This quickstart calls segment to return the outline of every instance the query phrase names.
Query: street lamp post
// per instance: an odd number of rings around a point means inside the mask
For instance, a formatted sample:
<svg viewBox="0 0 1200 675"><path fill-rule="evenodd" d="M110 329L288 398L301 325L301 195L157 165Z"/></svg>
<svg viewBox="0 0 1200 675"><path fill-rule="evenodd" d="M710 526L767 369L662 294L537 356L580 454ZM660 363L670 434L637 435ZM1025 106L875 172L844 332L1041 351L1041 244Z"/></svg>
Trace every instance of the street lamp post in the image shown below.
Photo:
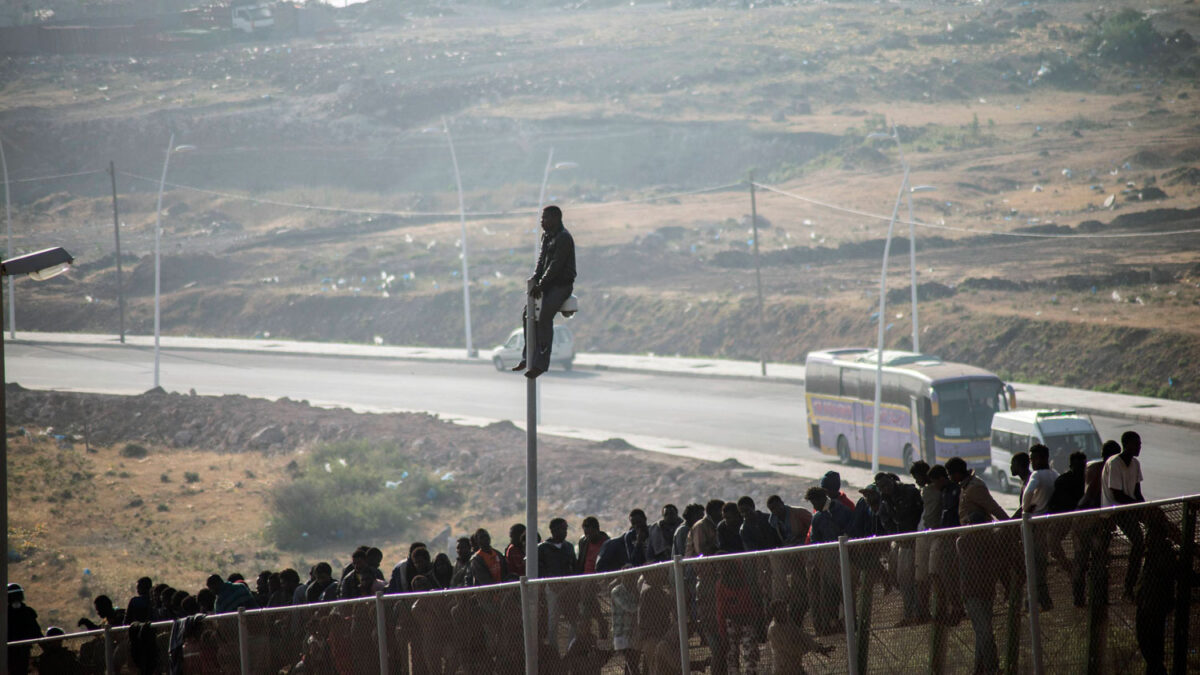
<svg viewBox="0 0 1200 675"><path fill-rule="evenodd" d="M906 192L906 199L909 228L910 278L912 337L912 351L920 354L919 337L918 298L917 276L915 258L915 225L911 194L915 192L930 191L936 188L930 186L915 186ZM902 168L907 175L909 168L902 146L899 140L897 127L893 124L892 133L875 132L868 135L867 138L876 139L890 139L894 141L897 147Z"/></svg>
<svg viewBox="0 0 1200 675"><path fill-rule="evenodd" d="M4 333L0 330L0 548L5 558L0 563L0 587L6 591L9 582L8 569L8 527L6 387L4 383ZM0 276L9 278L10 285L14 276L27 275L36 280L46 280L64 272L73 261L73 257L62 248L56 247L3 261L0 265ZM0 611L0 635L8 636L8 611ZM7 673L7 648L0 650L0 673ZM0 314L3 313L3 295L0 293Z"/></svg>
<svg viewBox="0 0 1200 675"><path fill-rule="evenodd" d="M461 254L463 285L464 323L466 352L468 358L474 358L478 352L473 348L470 309L469 280L468 251L467 232L465 222L465 206L462 183L453 140L446 118L442 116L443 128L447 136L456 181L458 197L461 233L461 242L462 250Z"/></svg>
<svg viewBox="0 0 1200 675"><path fill-rule="evenodd" d="M5 194L5 209L7 238L6 255L13 255L12 241L10 185L2 139L0 139L0 167L3 171ZM11 277L8 281L8 297L10 338L15 339L15 306L13 285L14 281Z"/></svg>
<svg viewBox="0 0 1200 675"><path fill-rule="evenodd" d="M878 323L878 337L877 341L875 390L871 453L872 459L872 473L879 472L879 455L881 412L882 375L886 313L886 283L888 262L893 231L902 198L907 190L907 184L909 172L905 169L900 188L889 224L881 269L879 310L877 319Z"/></svg>
<svg viewBox="0 0 1200 675"><path fill-rule="evenodd" d="M160 251L161 235L161 216L163 196L170 158L173 153L195 150L195 146L187 145L174 146L174 140L175 136L172 132L165 154L163 167L161 175L156 207L154 273L154 388L160 387L160 332L161 260Z"/></svg>

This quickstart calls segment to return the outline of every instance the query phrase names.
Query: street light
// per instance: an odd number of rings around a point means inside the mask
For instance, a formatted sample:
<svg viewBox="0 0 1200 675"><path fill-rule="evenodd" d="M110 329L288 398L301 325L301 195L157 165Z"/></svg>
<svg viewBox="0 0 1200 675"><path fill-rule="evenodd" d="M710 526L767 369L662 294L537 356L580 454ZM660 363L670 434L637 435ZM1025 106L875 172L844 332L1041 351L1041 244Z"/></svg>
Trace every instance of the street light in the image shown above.
<svg viewBox="0 0 1200 675"><path fill-rule="evenodd" d="M6 254L13 253L12 238L10 185L2 139L0 139L0 167L3 171L3 175L5 191L5 210L7 237ZM15 305L13 285L14 280L9 278L8 283L9 323L10 337L15 339Z"/></svg>
<svg viewBox="0 0 1200 675"><path fill-rule="evenodd" d="M472 358L477 356L477 351L473 348L470 309L467 233L465 223L465 207L462 183L453 139L445 117L442 116L443 129L447 137L456 181L459 205L462 251L461 257L462 263L465 341L467 357Z"/></svg>
<svg viewBox="0 0 1200 675"><path fill-rule="evenodd" d="M9 277L10 285L14 276L25 275L39 281L49 279L66 271L74 259L69 253L60 247L55 247L0 262L0 276ZM0 432L0 475L0 549L4 555L4 560L0 562L0 588L8 589L8 514L7 469L6 396L4 381L4 344L3 331L0 331ZM0 635L8 636L8 612L4 611L0 613ZM7 673L7 648L0 651L0 673ZM0 293L0 314L3 313L3 297Z"/></svg>
<svg viewBox="0 0 1200 675"><path fill-rule="evenodd" d="M881 411L882 372L884 353L884 336L886 316L886 284L888 261L894 228L902 198L908 190L909 171L906 167L888 228L881 270L878 318L878 337L877 341L874 410L871 451L872 455L872 473L879 473L879 454Z"/></svg>
<svg viewBox="0 0 1200 675"><path fill-rule="evenodd" d="M173 153L195 150L195 146L191 145L174 146L174 133L172 133L165 154L157 200L155 231L154 290L154 388L158 387L160 383L160 295L161 262L160 253L162 200L170 158Z"/></svg>
<svg viewBox="0 0 1200 675"><path fill-rule="evenodd" d="M911 194L917 192L934 191L935 187L927 185L913 187L906 192L906 197L909 226L911 313L912 317L912 351L920 354L919 337L918 302L915 256L915 224L912 203ZM893 123L892 133L875 132L868 134L867 139L891 139L896 143L902 167L907 177L909 169L898 135L898 130Z"/></svg>

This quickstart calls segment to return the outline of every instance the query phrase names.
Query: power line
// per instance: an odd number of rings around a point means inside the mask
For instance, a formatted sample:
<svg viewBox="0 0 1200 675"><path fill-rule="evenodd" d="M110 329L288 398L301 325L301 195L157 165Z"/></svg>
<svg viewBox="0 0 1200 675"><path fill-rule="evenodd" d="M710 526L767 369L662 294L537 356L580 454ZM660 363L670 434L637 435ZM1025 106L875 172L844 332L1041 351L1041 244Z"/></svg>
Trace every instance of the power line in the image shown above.
<svg viewBox="0 0 1200 675"><path fill-rule="evenodd" d="M1150 237L1200 233L1200 228L1150 232L1097 234L1093 233L1069 234L1038 233L975 229L916 221L914 222L898 219L896 223L931 229L977 234L1032 238L1063 239L1105 239ZM859 216L890 222L891 216L869 212L826 202L801 195L766 184L754 183L756 187L801 201L832 210Z"/></svg>
<svg viewBox="0 0 1200 675"><path fill-rule="evenodd" d="M405 217L409 218L422 217L457 217L459 212L381 210L288 202L208 189L169 182L164 185L179 189L258 204L305 210L363 215ZM740 181L725 184L637 199L598 203L572 205L572 210L590 210L607 207L651 202L704 193L718 191L741 185ZM528 208L499 211L467 212L468 217L497 217L538 214L538 210ZM158 183L155 179L121 171L119 173L127 177L151 183Z"/></svg>
<svg viewBox="0 0 1200 675"><path fill-rule="evenodd" d="M104 169L91 170L71 173L44 176L21 178L10 179L9 183L24 183L53 180L84 176L106 172Z"/></svg>

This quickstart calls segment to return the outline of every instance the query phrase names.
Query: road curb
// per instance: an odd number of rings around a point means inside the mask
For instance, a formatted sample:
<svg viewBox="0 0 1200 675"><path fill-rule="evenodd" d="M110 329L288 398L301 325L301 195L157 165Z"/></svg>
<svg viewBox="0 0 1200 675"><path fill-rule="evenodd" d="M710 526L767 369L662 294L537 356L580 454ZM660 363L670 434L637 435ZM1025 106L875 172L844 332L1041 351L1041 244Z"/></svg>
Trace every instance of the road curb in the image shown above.
<svg viewBox="0 0 1200 675"><path fill-rule="evenodd" d="M267 342L260 347L221 345L178 345L160 344L160 351L202 351L257 355L268 354L348 359L449 363L494 367L489 358L482 357L448 357L435 353L445 348L430 348L429 354L354 353L290 350L285 343L277 350ZM803 377L749 375L709 371L695 372L671 369L658 369L646 366L593 363L583 363L576 359L574 369L617 372L688 378L720 379L735 381L804 385ZM1024 407L1061 408L1073 409L1080 413L1123 419L1135 422L1160 424L1200 430L1200 420L1140 411L1135 412L1122 408L1107 408L1069 403L1048 398L1029 397L1022 395L1021 402ZM152 351L154 346L112 341L86 341L49 338L45 339L20 338L5 341L9 344L114 348L125 348Z"/></svg>

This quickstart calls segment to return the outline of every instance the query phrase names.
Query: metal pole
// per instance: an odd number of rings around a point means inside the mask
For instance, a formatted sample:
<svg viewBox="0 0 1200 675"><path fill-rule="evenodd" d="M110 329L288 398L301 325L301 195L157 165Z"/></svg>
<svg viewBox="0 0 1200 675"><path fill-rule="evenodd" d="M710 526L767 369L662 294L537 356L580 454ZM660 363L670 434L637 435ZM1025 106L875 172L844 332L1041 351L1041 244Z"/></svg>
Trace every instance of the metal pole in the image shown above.
<svg viewBox="0 0 1200 675"><path fill-rule="evenodd" d="M379 662L379 669L380 675L389 675L389 659L385 609L383 601L384 592L380 591L376 593L375 610L376 608L376 622Z"/></svg>
<svg viewBox="0 0 1200 675"><path fill-rule="evenodd" d="M5 559L0 566L0 588L7 588L9 582L7 553L8 549L8 524L7 461L6 390L4 372L4 333L0 329L0 451L0 511L0 551L5 551ZM8 608L0 612L0 635L8 636ZM0 650L0 673L8 673L7 662L8 649ZM3 294L0 292L0 317L3 313Z"/></svg>
<svg viewBox="0 0 1200 675"><path fill-rule="evenodd" d="M105 669L106 675L116 675L115 659L114 654L114 645L111 633L111 626L107 625L104 628Z"/></svg>
<svg viewBox="0 0 1200 675"><path fill-rule="evenodd" d="M1031 635L1031 650L1033 662L1033 672L1037 675L1044 673L1041 646L1040 609L1037 590L1039 570L1036 565L1035 547L1034 535L1030 520L1030 514L1026 511L1022 511L1021 534L1024 551L1027 587L1027 598L1029 617L1029 624Z"/></svg>
<svg viewBox="0 0 1200 675"><path fill-rule="evenodd" d="M918 296L917 278L915 256L915 223L913 215L911 186L908 186L906 181L905 191L909 226L910 270L912 341L912 352L920 353L919 341ZM896 143L902 166L907 175L909 168L898 135L898 130L893 123L893 138Z"/></svg>
<svg viewBox="0 0 1200 675"><path fill-rule="evenodd" d="M554 150L553 146L549 149L547 161L544 170L543 180L540 188L538 202L538 207L539 219L541 212L545 205L545 198L550 174L553 169L553 162ZM540 385L535 377L533 386L532 384L536 399L537 421L540 422L541 418L541 396ZM539 257L541 236L540 225L539 220L539 226L535 228L535 236L534 259L535 269ZM527 354L531 353L527 348Z"/></svg>
<svg viewBox="0 0 1200 675"><path fill-rule="evenodd" d="M473 347L472 338L470 306L468 260L468 249L464 199L462 183L453 140L445 117L443 115L442 119L445 132L447 136L454 170L458 194L462 249L461 256L462 265L465 339L467 358L474 358L478 353Z"/></svg>
<svg viewBox="0 0 1200 675"><path fill-rule="evenodd" d="M752 223L755 269L758 304L758 337L760 356L761 375L765 377L767 373L765 347L765 309L760 264L755 188L753 169L749 173L749 185L752 214Z"/></svg>
<svg viewBox="0 0 1200 675"><path fill-rule="evenodd" d="M526 675L537 675L537 618L533 608L537 607L535 602L531 602L530 593L534 589L527 584L528 576L523 576L519 578L522 613L522 619L524 643L525 669Z"/></svg>
<svg viewBox="0 0 1200 675"><path fill-rule="evenodd" d="M527 484L526 499L526 579L538 579L538 558L536 554L538 513L537 466L537 433L538 413L537 378L527 378L527 459L526 480ZM525 636L526 668L528 673L537 673L538 641L537 586L528 587L528 596L523 594L527 604ZM537 349L536 325L532 292L533 282L529 281L527 291L526 326L526 362L532 367ZM536 552L529 556L530 549Z"/></svg>
<svg viewBox="0 0 1200 675"><path fill-rule="evenodd" d="M5 208L7 239L5 258L10 258L14 256L12 241L11 214L10 184L8 176L6 160L4 153L2 139L0 139L0 167L3 171L5 190ZM10 338L15 340L15 304L13 284L15 283L15 278L10 276L8 280L8 314Z"/></svg>
<svg viewBox="0 0 1200 675"><path fill-rule="evenodd" d="M848 672L852 675L859 674L858 661L858 651L856 645L854 599L849 554L847 545L848 537L840 534L838 541L838 553L840 562L844 615L844 622L847 650Z"/></svg>
<svg viewBox="0 0 1200 675"><path fill-rule="evenodd" d="M882 379L882 373L886 311L886 283L888 262L893 231L904 190L908 187L908 169L905 170L900 189L897 197L889 224L881 269L880 294L878 321L877 359L871 453L872 461L872 473L877 473L879 469L879 455Z"/></svg>
<svg viewBox="0 0 1200 675"><path fill-rule="evenodd" d="M249 639L244 607L238 607L238 630L240 671L241 675L250 675L250 656Z"/></svg>
<svg viewBox="0 0 1200 675"><path fill-rule="evenodd" d="M155 226L154 289L154 387L158 387L160 383L160 288L161 266L160 253L162 200L166 177L169 165L169 161L174 145L174 134L172 133L166 150L157 201Z"/></svg>
<svg viewBox="0 0 1200 675"><path fill-rule="evenodd" d="M110 160L109 172L111 177L113 217L114 227L117 280L117 291L119 307L119 334L121 343L125 343L125 306L122 283L122 269L118 205L114 162Z"/></svg>
<svg viewBox="0 0 1200 675"><path fill-rule="evenodd" d="M1192 593L1192 574L1195 544L1197 506L1195 502L1188 502L1183 505L1182 539L1180 546L1180 557L1178 569L1184 572L1179 579L1179 587L1176 593L1176 602L1174 622L1173 657L1172 672L1176 675L1184 675L1188 669L1191 597Z"/></svg>
<svg viewBox="0 0 1200 675"><path fill-rule="evenodd" d="M682 556L676 555L673 559L673 570L680 658L681 673L690 673L690 659L687 620L687 597Z"/></svg>

